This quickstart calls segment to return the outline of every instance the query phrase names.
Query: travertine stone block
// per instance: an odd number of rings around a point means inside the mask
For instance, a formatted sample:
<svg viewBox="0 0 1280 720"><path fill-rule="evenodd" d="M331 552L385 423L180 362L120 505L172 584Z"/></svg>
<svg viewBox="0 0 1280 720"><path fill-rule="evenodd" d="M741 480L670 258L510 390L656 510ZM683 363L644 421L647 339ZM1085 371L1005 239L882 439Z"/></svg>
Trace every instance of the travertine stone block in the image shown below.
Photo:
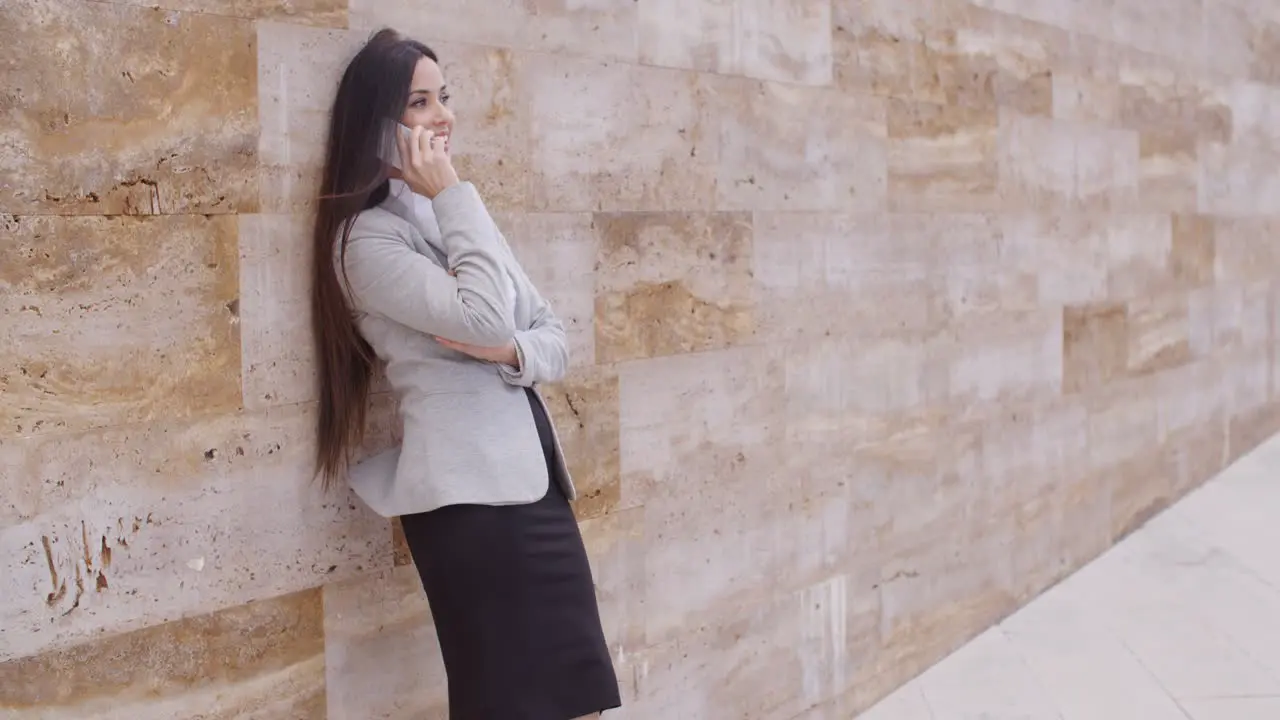
<svg viewBox="0 0 1280 720"><path fill-rule="evenodd" d="M337 580L392 564L391 534L385 520L371 515L345 489L326 496L312 479L314 415L310 406L292 406L257 414L226 414L194 421L125 426L86 433L5 440L0 446L0 481L7 490L0 533L5 604L0 607L0 622L6 629L3 657L21 657L47 648L65 647L105 631L125 631Z"/></svg>
<svg viewBox="0 0 1280 720"><path fill-rule="evenodd" d="M884 208L887 189L886 150L886 106L884 100L822 88L811 88L745 80L719 78L711 101L717 109L719 139L716 202L722 210L856 212Z"/></svg>
<svg viewBox="0 0 1280 720"><path fill-rule="evenodd" d="M922 670L938 656L944 656L1012 611L1017 606L1011 575L1011 546L1014 540L1010 524L1002 521L976 524L973 528L953 528L944 539L938 536L907 549L886 564L881 589L882 618L881 629L883 646L879 660Z"/></svg>
<svg viewBox="0 0 1280 720"><path fill-rule="evenodd" d="M1086 34L1112 41L1118 40L1113 30L1116 13L1116 0L1080 0L1068 8L1060 8L1059 13L1067 13L1067 24L1070 29L1080 34ZM1019 0L998 0L1003 3L1016 5ZM1037 4L1044 4L1044 0L1038 0ZM1054 5L1062 5L1055 1Z"/></svg>
<svg viewBox="0 0 1280 720"><path fill-rule="evenodd" d="M529 85L525 67L531 63L530 56L509 49L460 44L451 38L449 42L435 42L430 45L439 56L441 66L450 95L449 105L456 117L456 136L451 136L451 155L459 176L474 183L491 212L524 210L530 206L531 180L531 100L527 93Z"/></svg>
<svg viewBox="0 0 1280 720"><path fill-rule="evenodd" d="M929 270L932 257L920 247L927 239L915 234L890 234L890 221L885 214L755 213L752 274L755 279L760 337L775 341L836 336L867 338L922 333L936 327L940 314L934 273Z"/></svg>
<svg viewBox="0 0 1280 720"><path fill-rule="evenodd" d="M649 64L809 85L828 85L832 80L832 3L823 0L647 0L638 4L640 61Z"/></svg>
<svg viewBox="0 0 1280 720"><path fill-rule="evenodd" d="M590 214L548 213L511 217L502 229L522 267L565 327L570 364L572 368L589 367L596 362L596 322L594 317L597 269L600 238Z"/></svg>
<svg viewBox="0 0 1280 720"><path fill-rule="evenodd" d="M789 417L787 444L791 451L788 455L784 472L799 478L800 492L796 508L807 519L796 535L801 549L795 574L804 583L843 573L878 579L885 556L877 541L877 513L884 490L878 485L859 481L862 475L854 463L859 452L869 444L885 442L893 435L886 433L869 440L852 436L857 429L853 422L849 422L851 432L843 430L842 423L834 422L824 427L805 428L800 432L792 432L793 425Z"/></svg>
<svg viewBox="0 0 1280 720"><path fill-rule="evenodd" d="M1127 310L1129 338L1127 361L1129 373L1148 374L1181 366L1191 361L1189 302L1187 295L1180 293L1145 297L1131 301Z"/></svg>
<svg viewBox="0 0 1280 720"><path fill-rule="evenodd" d="M615 511L621 503L622 493L620 462L620 417L618 379L615 371L607 366L572 373L565 381L541 387L541 393L548 405L559 435L578 494L575 511L579 519L593 518Z"/></svg>
<svg viewBox="0 0 1280 720"><path fill-rule="evenodd" d="M1140 2L1111 2L1113 9L1110 37L1121 44L1161 56L1167 64L1177 67L1197 67L1204 63L1205 45L1196 41L1202 31L1204 6L1208 4L1205 0L1171 0L1166 4L1155 6Z"/></svg>
<svg viewBox="0 0 1280 720"><path fill-rule="evenodd" d="M1062 387L1064 376L1064 351L1063 313L1056 308L1031 311L1014 311L978 313L955 322L938 341L935 354L945 362L947 395L950 402L955 403L962 414L975 412L991 403L999 404L1051 397Z"/></svg>
<svg viewBox="0 0 1280 720"><path fill-rule="evenodd" d="M393 567L401 567L413 564L413 559L411 554L400 518L393 518L391 522L393 561Z"/></svg>
<svg viewBox="0 0 1280 720"><path fill-rule="evenodd" d="M1005 521L994 522L984 501L988 479L983 467L980 424L953 424L946 428L905 436L859 450L856 460L864 484L876 493L875 511L862 522L871 524L884 557L881 578L881 628L883 647L878 660L913 664L955 645L1008 612L1013 605L1010 570L1010 528ZM900 503L899 498L914 497L912 503Z"/></svg>
<svg viewBox="0 0 1280 720"><path fill-rule="evenodd" d="M1171 217L1170 270L1176 283L1182 287L1201 287L1213 282L1217 266L1216 224L1212 218L1196 215L1177 214Z"/></svg>
<svg viewBox="0 0 1280 720"><path fill-rule="evenodd" d="M121 0L121 4L137 5L141 7L204 13L246 18L271 20L296 24L332 27L345 27L347 23L347 3L342 0L292 0L283 3L269 0Z"/></svg>
<svg viewBox="0 0 1280 720"><path fill-rule="evenodd" d="M888 106L888 198L894 210L976 210L985 208L996 209L998 202L998 172L996 151L998 131L998 115L994 106L974 107L891 100Z"/></svg>
<svg viewBox="0 0 1280 720"><path fill-rule="evenodd" d="M1237 283L1273 279L1280 273L1280 223L1269 217L1254 217L1250 218L1220 218L1212 222L1209 231L1215 242L1214 275L1219 282Z"/></svg>
<svg viewBox="0 0 1280 720"><path fill-rule="evenodd" d="M1075 197L1087 210L1121 212L1131 211L1136 204L1140 187L1140 136L1134 131L1096 128L1088 125L1080 125L1076 127Z"/></svg>
<svg viewBox="0 0 1280 720"><path fill-rule="evenodd" d="M311 314L312 252L310 217L299 215L241 215L239 219L239 299L241 346L241 371L244 387L243 406L252 409L317 400L318 392Z"/></svg>
<svg viewBox="0 0 1280 720"><path fill-rule="evenodd" d="M1038 398L1027 402L1005 403L1000 412L980 421L982 463L986 480L980 500L987 517L1006 515L1012 510L1051 500L1057 491L1080 481L1088 469L1080 461L1088 451L1087 412L1077 398Z"/></svg>
<svg viewBox="0 0 1280 720"><path fill-rule="evenodd" d="M654 645L643 654L638 698L626 710L628 717L753 717L790 718L810 707L834 698L856 682L863 666L869 664L879 644L879 601L871 577L841 574L790 593L781 593L718 619L715 623L693 628L685 636Z"/></svg>
<svg viewBox="0 0 1280 720"><path fill-rule="evenodd" d="M327 720L353 720L371 718L402 720L447 716L447 681L429 606L416 570L412 565L363 575L323 587L323 616L325 669L327 692Z"/></svg>
<svg viewBox="0 0 1280 720"><path fill-rule="evenodd" d="M1280 63L1280 19L1261 20L1254 26L1251 45L1254 55L1249 74L1256 81L1274 85L1280 83L1280 72L1277 68Z"/></svg>
<svg viewBox="0 0 1280 720"><path fill-rule="evenodd" d="M1088 415L1089 465L1095 470L1105 470L1149 452L1159 443L1158 405L1154 392L1158 385L1158 379L1153 377L1125 378L1106 387L1086 393L1082 396Z"/></svg>
<svg viewBox="0 0 1280 720"><path fill-rule="evenodd" d="M1052 75L1052 117L1073 122L1106 125L1113 124L1119 113L1120 89L1115 80L1092 69L1092 64L1084 64L1078 70L1067 64L1066 69L1055 69Z"/></svg>
<svg viewBox="0 0 1280 720"><path fill-rule="evenodd" d="M1108 294L1108 283L1110 251L1105 224L1101 220L1070 212L1048 212L1029 211L1002 214L1003 231L1001 247L1002 264L1034 284L1039 301L1044 304L1085 304L1105 300Z"/></svg>
<svg viewBox="0 0 1280 720"><path fill-rule="evenodd" d="M1229 374L1226 383L1227 403L1229 408L1226 462L1233 462L1266 439L1280 431L1280 405L1273 400L1271 390L1274 370L1273 347L1263 348L1252 348L1238 353L1228 361L1225 370Z"/></svg>
<svg viewBox="0 0 1280 720"><path fill-rule="evenodd" d="M1193 434L1203 434L1208 426L1216 424L1220 430L1224 430L1223 419L1228 412L1228 387L1226 379L1223 375L1224 361L1212 359L1201 359L1158 375L1154 387L1157 398L1157 411L1162 441L1169 445L1174 438L1186 437Z"/></svg>
<svg viewBox="0 0 1280 720"><path fill-rule="evenodd" d="M569 55L583 55L612 59L635 61L637 56L638 17L640 4L633 0L536 0L514 3L509 0L434 0L428 5L402 2L390 3L380 0L354 0L349 4L350 26L367 31L389 25L430 41L446 41Z"/></svg>
<svg viewBox="0 0 1280 720"><path fill-rule="evenodd" d="M647 646L645 635L645 608L649 585L645 576L645 558L648 538L645 534L644 507L619 509L583 520L580 527L591 563L603 628L625 693L627 684L628 658Z"/></svg>
<svg viewBox="0 0 1280 720"><path fill-rule="evenodd" d="M1077 134L1074 126L1048 118L1023 115L1012 110L1001 109L997 149L1000 194L1006 210L1051 209L1065 207L1076 192Z"/></svg>
<svg viewBox="0 0 1280 720"><path fill-rule="evenodd" d="M1206 418L1196 426L1168 439L1164 447L1167 458L1167 471L1170 475L1172 500L1176 501L1205 482L1204 478L1212 478L1222 470L1229 459L1228 428L1223 414Z"/></svg>
<svg viewBox="0 0 1280 720"><path fill-rule="evenodd" d="M1106 226L1108 253L1108 298L1121 301L1160 293L1178 285L1170 271L1173 260L1172 220L1169 215L1148 213L1119 213L1098 218Z"/></svg>
<svg viewBox="0 0 1280 720"><path fill-rule="evenodd" d="M196 13L166 13L122 4L51 0L44 2L11 2L0 8L0 24L10 39L0 51L0 67L7 67L0 134L0 212L23 214L145 214L253 212L257 207L257 106L256 39L251 21Z"/></svg>
<svg viewBox="0 0 1280 720"><path fill-rule="evenodd" d="M951 528L959 532L979 531L985 516L982 500L986 481L981 468L981 435L976 425L958 423L950 427L904 435L859 448L852 459L860 471L861 492L874 499L857 523L871 528L871 547L879 549L888 568L901 565L903 559L923 550ZM897 570L887 569L881 572L884 581L890 581ZM909 496L917 498L908 506L898 505L898 499Z"/></svg>
<svg viewBox="0 0 1280 720"><path fill-rule="evenodd" d="M778 438L784 395L781 348L744 346L736 348L619 364L622 447L621 463L628 505L654 490L653 484L689 456L721 446L769 445Z"/></svg>
<svg viewBox="0 0 1280 720"><path fill-rule="evenodd" d="M1264 282L1241 286L1216 286L1192 292L1189 302L1192 350L1201 355L1228 353L1243 349L1252 350L1267 346L1271 339L1273 300L1269 283Z"/></svg>
<svg viewBox="0 0 1280 720"><path fill-rule="evenodd" d="M786 497L798 490L798 478L778 474L785 456L780 443L783 382L778 351L746 347L620 365L624 502L645 504L645 536L649 537L645 576L679 584L681 594L648 597L646 608L648 640L653 643L691 622L712 617L718 608L759 600L758 579L767 576L784 583L787 570L795 561L796 543L784 539ZM718 478L756 478L725 494Z"/></svg>
<svg viewBox="0 0 1280 720"><path fill-rule="evenodd" d="M786 441L818 458L830 457L834 448L820 445L808 450L808 442L837 439L854 445L880 441L924 421L929 410L945 404L949 387L949 367L935 346L915 340L886 338L857 339L843 337L798 341L787 349L785 360ZM805 473L814 472L815 468L805 468Z"/></svg>
<svg viewBox="0 0 1280 720"><path fill-rule="evenodd" d="M988 8L1041 23L1067 29L1076 29L1079 24L1078 16L1085 11L1082 3L1063 3L1058 0L974 0L974 4L980 7Z"/></svg>
<svg viewBox="0 0 1280 720"><path fill-rule="evenodd" d="M121 634L103 636L78 646L0 662L0 703L10 718L101 718L105 720L169 720L176 717L201 717L219 720L242 718L289 720L325 717L325 632L320 590L316 589L253 602L206 615L198 615Z"/></svg>
<svg viewBox="0 0 1280 720"><path fill-rule="evenodd" d="M835 83L842 91L908 99L916 98L916 66L924 66L925 49L921 13L926 10L922 5L900 3L889 0L836 0L832 5L832 46Z"/></svg>
<svg viewBox="0 0 1280 720"><path fill-rule="evenodd" d="M670 70L560 56L530 55L525 66L531 118L531 205L534 210L578 211L709 210L716 198L717 113L732 112L743 104L717 109L723 99L711 95L709 78L684 70ZM594 161L603 155L612 158L607 165Z"/></svg>
<svg viewBox="0 0 1280 720"><path fill-rule="evenodd" d="M1013 268L1002 265L1002 251L1005 246L1004 225L999 216L992 213L966 213L894 214L889 221L892 240L900 244L924 243L915 251L917 259L926 259L936 287L939 318L934 330L944 330L946 324L976 314L1009 310L1030 310L1039 308L1036 284Z"/></svg>
<svg viewBox="0 0 1280 720"><path fill-rule="evenodd" d="M1226 362L1226 370L1230 373L1225 382L1226 401L1233 421L1256 412L1268 404L1270 400L1270 383L1272 366L1269 347L1262 348L1248 348L1232 355Z"/></svg>
<svg viewBox="0 0 1280 720"><path fill-rule="evenodd" d="M1090 393L1085 398L1088 413L1089 465L1110 497L1110 532L1114 540L1124 536L1168 505L1170 501L1172 479L1160 440L1159 407L1153 391L1158 385L1152 376L1114 383Z"/></svg>
<svg viewBox="0 0 1280 720"><path fill-rule="evenodd" d="M1130 332L1128 314L1124 304L1104 304L1069 306L1064 310L1063 365L1063 392L1070 393L1093 390L1124 377L1129 365L1128 352Z"/></svg>
<svg viewBox="0 0 1280 720"><path fill-rule="evenodd" d="M1234 77L1248 77L1257 59L1256 51L1252 41L1259 18L1251 17L1249 12L1230 2L1205 2L1199 18L1202 25L1201 37L1204 57L1207 67L1213 71Z"/></svg>
<svg viewBox="0 0 1280 720"><path fill-rule="evenodd" d="M600 249L596 281L595 312L595 344L598 361L609 362L718 349L752 340L753 331L751 219L747 213L686 214L660 213L597 214L594 223Z"/></svg>
<svg viewBox="0 0 1280 720"><path fill-rule="evenodd" d="M1260 214L1267 201L1262 199L1277 194L1269 185L1270 181L1261 168L1262 162L1270 163L1270 148L1262 146L1256 139L1230 144L1209 143L1201 146L1199 173L1201 178L1198 207L1201 212L1220 215L1235 216Z"/></svg>
<svg viewBox="0 0 1280 720"><path fill-rule="evenodd" d="M1111 542L1110 494L1103 475L1083 469L1079 452L1075 456L1070 468L1051 489L1030 499L1013 513L1011 576L1015 579L1012 590L1017 602L1025 602L1047 589L1107 549Z"/></svg>
<svg viewBox="0 0 1280 720"><path fill-rule="evenodd" d="M1151 130L1139 132L1139 150L1137 188L1137 205L1145 210L1189 213L1196 211L1198 192L1198 140L1193 130Z"/></svg>
<svg viewBox="0 0 1280 720"><path fill-rule="evenodd" d="M320 194L320 174L326 151L325 145L336 88L346 64L367 38L367 34L353 31L307 27L275 22L259 22L258 26L257 89L261 132L258 141L260 185L260 205L263 212L277 214L305 213L314 209L315 199Z"/></svg>
<svg viewBox="0 0 1280 720"><path fill-rule="evenodd" d="M806 559L800 554L804 546L791 534L789 500L799 492L799 478L780 472L783 452L776 442L756 445L742 443L711 445L660 476L645 501L645 587L680 588L675 594L646 593L644 616L647 643L655 644L678 637L689 627L698 627L762 601L779 589L794 587L804 579L795 567ZM727 494L720 485L724 477L740 479Z"/></svg>
<svg viewBox="0 0 1280 720"><path fill-rule="evenodd" d="M0 218L6 239L0 246L0 384L5 396L0 413L0 437L83 430L134 422L179 420L204 413L233 412L240 407L240 350L235 217L216 215L151 218L30 216Z"/></svg>
<svg viewBox="0 0 1280 720"><path fill-rule="evenodd" d="M1166 446L1154 446L1141 454L1100 471L1101 476L1110 494L1110 530L1112 542L1117 542L1141 527L1172 504L1174 500L1174 481L1177 475L1173 469L1177 462L1171 449Z"/></svg>
<svg viewBox="0 0 1280 720"><path fill-rule="evenodd" d="M1009 15L972 7L956 0L942 0L942 14L928 16L929 29L926 34L928 72L919 74L927 84L921 94L937 101L955 105L1008 107L1027 115L1051 115L1053 108L1053 68L1060 65L1070 52L1071 37L1062 29Z"/></svg>

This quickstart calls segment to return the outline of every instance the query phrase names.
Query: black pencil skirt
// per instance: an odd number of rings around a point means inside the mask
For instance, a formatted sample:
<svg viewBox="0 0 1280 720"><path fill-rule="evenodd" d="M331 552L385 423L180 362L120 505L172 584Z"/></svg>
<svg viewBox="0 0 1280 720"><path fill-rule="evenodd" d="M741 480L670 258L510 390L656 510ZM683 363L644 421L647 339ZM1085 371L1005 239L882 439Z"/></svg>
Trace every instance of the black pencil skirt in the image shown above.
<svg viewBox="0 0 1280 720"><path fill-rule="evenodd" d="M549 422L538 400L528 391L550 475L547 494L536 503L504 506L456 505L401 518L406 540L422 581L434 619L447 675L450 720L568 720L621 706L618 683L601 624L588 557L576 521L556 473L554 442Z"/></svg>

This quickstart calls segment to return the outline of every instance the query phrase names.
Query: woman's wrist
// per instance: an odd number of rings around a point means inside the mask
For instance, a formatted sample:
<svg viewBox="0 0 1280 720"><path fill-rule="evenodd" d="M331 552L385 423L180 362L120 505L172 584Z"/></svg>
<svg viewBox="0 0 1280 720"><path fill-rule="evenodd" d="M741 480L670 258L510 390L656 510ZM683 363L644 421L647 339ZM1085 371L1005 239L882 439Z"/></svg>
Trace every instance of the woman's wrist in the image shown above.
<svg viewBox="0 0 1280 720"><path fill-rule="evenodd" d="M506 349L506 355L503 359L504 364L519 372L521 368L521 364L520 360L518 347L514 339L508 342Z"/></svg>

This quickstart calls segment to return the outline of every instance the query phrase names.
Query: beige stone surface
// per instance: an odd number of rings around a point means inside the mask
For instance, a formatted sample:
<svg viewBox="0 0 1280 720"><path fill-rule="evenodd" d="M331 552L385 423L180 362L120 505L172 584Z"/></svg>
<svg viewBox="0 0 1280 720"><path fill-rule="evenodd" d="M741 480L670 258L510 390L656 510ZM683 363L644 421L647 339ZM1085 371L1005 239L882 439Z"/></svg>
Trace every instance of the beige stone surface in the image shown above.
<svg viewBox="0 0 1280 720"><path fill-rule="evenodd" d="M719 114L715 111L722 106L712 91L714 78L692 72L559 55L531 55L523 62L530 117L531 209L541 211L709 210L716 200ZM603 164L597 159L608 156L612 161Z"/></svg>
<svg viewBox="0 0 1280 720"><path fill-rule="evenodd" d="M178 420L209 412L233 413L240 407L240 313L237 288L237 229L234 215L156 217L26 216L4 218L5 243L0 244L0 386L5 394L0 416L0 438L87 429L136 422Z"/></svg>
<svg viewBox="0 0 1280 720"><path fill-rule="evenodd" d="M194 616L122 634L106 636L70 648L0 663L0 701L11 718L134 718L154 720L177 717L199 717L211 719L300 720L325 716L325 623L320 589L316 588L284 596L252 602L215 613Z"/></svg>
<svg viewBox="0 0 1280 720"><path fill-rule="evenodd" d="M6 88L0 108L4 118L0 132L0 211L27 214L131 214L226 213L253 211L257 205L256 35L248 20L195 13L165 12L126 5L68 0L19 0L0 7L0 24L10 39L0 53Z"/></svg>
<svg viewBox="0 0 1280 720"><path fill-rule="evenodd" d="M826 0L651 0L637 4L639 23L639 59L642 63L811 85L826 85L833 79L831 22L832 4Z"/></svg>
<svg viewBox="0 0 1280 720"><path fill-rule="evenodd" d="M565 326L570 365L574 367L590 367L596 363L596 336L594 314L600 237L590 213L532 213L514 220L503 232L525 271Z"/></svg>
<svg viewBox="0 0 1280 720"><path fill-rule="evenodd" d="M718 112L718 165L716 175L716 204L725 209L847 212L883 207L886 193L886 105L881 99L828 89L721 77L714 83L715 93L707 100Z"/></svg>
<svg viewBox="0 0 1280 720"><path fill-rule="evenodd" d="M428 42L446 41L568 55L587 56L632 61L637 59L640 3L630 0L433 0L424 3L400 2L387 3L380 0L349 0L350 27L368 31L386 25L400 28Z"/></svg>
<svg viewBox="0 0 1280 720"><path fill-rule="evenodd" d="M276 20L282 22L322 26L346 27L348 15L348 3L343 0L289 0L285 2L268 0L117 0L121 4L128 4L143 7L185 11L254 19Z"/></svg>
<svg viewBox="0 0 1280 720"><path fill-rule="evenodd" d="M571 373L543 390L582 495L576 506L625 703L620 719L847 720L1127 536L1280 429L1280 11L1264 0L1121 0L428 0L213 0L20 0L0 7L9 41L0 54L0 558L0 716L19 718L444 718L448 692L430 614L398 522L376 517L345 490L323 495L312 476L317 388L310 325L310 225L334 88L349 57L377 26L396 26L439 52L456 113L455 164L480 190L515 254L566 326ZM399 441L396 400L378 375L362 455Z"/></svg>
<svg viewBox="0 0 1280 720"><path fill-rule="evenodd" d="M351 494L321 495L311 473L314 415L310 406L289 406L259 413L215 415L200 420L123 426L97 431L7 439L0 446L6 493L0 532L6 602L0 612L6 632L3 657L19 657L43 647L67 645L103 632L135 628L308 587L391 565L391 534L386 522L357 505Z"/></svg>
<svg viewBox="0 0 1280 720"><path fill-rule="evenodd" d="M596 353L599 362L613 362L717 349L751 341L754 328L751 267L751 216L746 213L721 213L709 215L650 213L597 214L593 223L599 238L595 309Z"/></svg>

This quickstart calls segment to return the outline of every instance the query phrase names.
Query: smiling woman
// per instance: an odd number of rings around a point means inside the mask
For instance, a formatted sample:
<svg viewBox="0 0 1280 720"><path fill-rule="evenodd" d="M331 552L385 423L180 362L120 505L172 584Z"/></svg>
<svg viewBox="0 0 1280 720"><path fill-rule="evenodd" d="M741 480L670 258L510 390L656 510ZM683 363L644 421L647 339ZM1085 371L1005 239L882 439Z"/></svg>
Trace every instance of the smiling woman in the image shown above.
<svg viewBox="0 0 1280 720"><path fill-rule="evenodd" d="M436 54L426 46L386 29L374 35L347 67L335 99L314 232L313 321L318 353L321 406L317 466L327 488L345 476L362 500L383 516L399 516L432 611L448 676L450 717L455 720L571 720L620 706L619 688L600 621L590 566L569 501L576 494L553 426L536 384L561 380L568 364L563 326L515 258L472 183L458 179L450 154L455 119ZM386 362L388 379L400 402L403 445L349 467L349 454L360 442L374 359Z"/></svg>

